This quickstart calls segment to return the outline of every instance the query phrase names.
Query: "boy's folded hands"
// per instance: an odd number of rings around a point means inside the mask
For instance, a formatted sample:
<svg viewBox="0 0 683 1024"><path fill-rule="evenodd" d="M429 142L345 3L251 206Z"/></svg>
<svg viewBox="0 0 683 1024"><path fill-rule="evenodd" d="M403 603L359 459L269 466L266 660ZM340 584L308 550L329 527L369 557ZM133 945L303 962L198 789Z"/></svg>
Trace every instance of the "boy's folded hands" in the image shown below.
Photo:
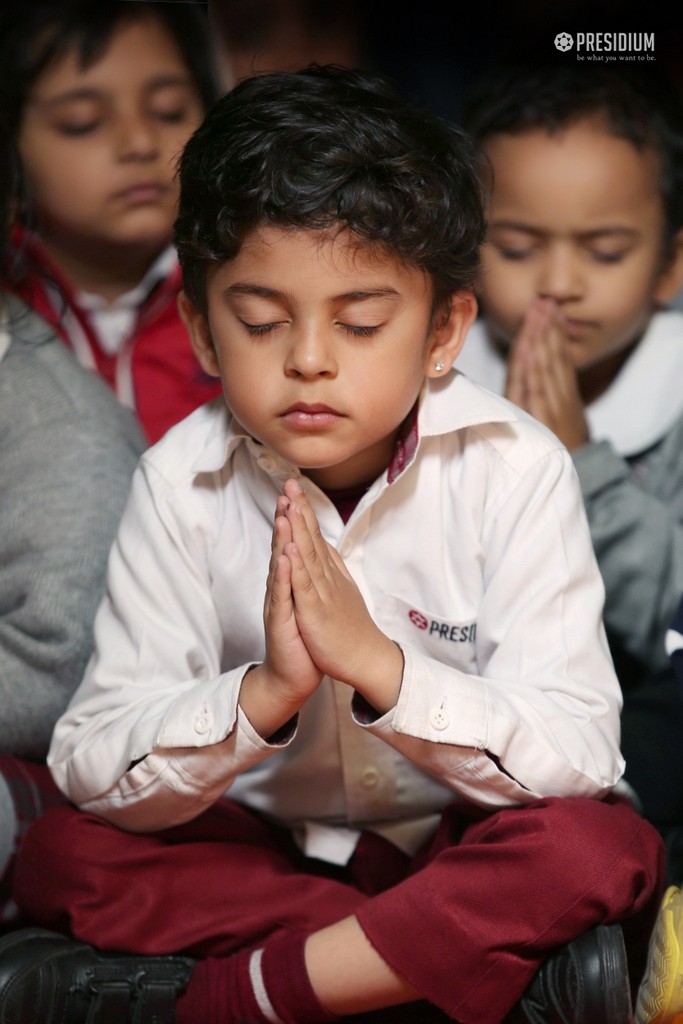
<svg viewBox="0 0 683 1024"><path fill-rule="evenodd" d="M589 433L575 368L568 353L571 342L557 304L549 299L537 298L530 305L510 350L507 367L506 397L528 412L554 432L571 452L588 441Z"/></svg>
<svg viewBox="0 0 683 1024"><path fill-rule="evenodd" d="M297 481L288 479L277 502L264 608L266 654L264 662L245 677L244 689L269 689L267 704L272 706L273 701L283 709L284 719L276 723L266 720L266 733L270 733L298 710L318 687L325 674L358 690L381 713L395 705L400 687L403 664L402 652L373 622L361 592L338 553L323 537L314 511L305 493ZM261 732L249 699L246 707L243 694L242 706L255 727ZM260 704L262 699L252 692L251 697Z"/></svg>

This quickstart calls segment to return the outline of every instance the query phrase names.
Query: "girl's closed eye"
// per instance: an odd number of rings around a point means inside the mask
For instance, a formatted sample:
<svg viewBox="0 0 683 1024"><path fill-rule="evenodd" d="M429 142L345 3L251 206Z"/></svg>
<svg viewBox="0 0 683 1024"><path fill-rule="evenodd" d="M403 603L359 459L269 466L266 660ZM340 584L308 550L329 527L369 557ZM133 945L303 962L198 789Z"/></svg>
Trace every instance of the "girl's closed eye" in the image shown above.
<svg viewBox="0 0 683 1024"><path fill-rule="evenodd" d="M151 115L160 121L171 124L180 124L187 120L190 116L190 112L188 108L184 107L180 107L175 109L154 110Z"/></svg>
<svg viewBox="0 0 683 1024"><path fill-rule="evenodd" d="M147 108L148 116L162 122L173 124L181 124L194 116L193 99L193 94L189 86L181 86L164 84L153 89L148 97Z"/></svg>
<svg viewBox="0 0 683 1024"><path fill-rule="evenodd" d="M63 122L56 125L56 130L62 135L68 137L75 137L87 135L94 132L100 127L102 120L100 118L92 120L82 121Z"/></svg>
<svg viewBox="0 0 683 1024"><path fill-rule="evenodd" d="M100 100L92 96L88 96L66 101L54 101L54 110L46 109L46 125L60 135L64 137L76 137L90 134L94 132L104 123L106 115L106 109Z"/></svg>

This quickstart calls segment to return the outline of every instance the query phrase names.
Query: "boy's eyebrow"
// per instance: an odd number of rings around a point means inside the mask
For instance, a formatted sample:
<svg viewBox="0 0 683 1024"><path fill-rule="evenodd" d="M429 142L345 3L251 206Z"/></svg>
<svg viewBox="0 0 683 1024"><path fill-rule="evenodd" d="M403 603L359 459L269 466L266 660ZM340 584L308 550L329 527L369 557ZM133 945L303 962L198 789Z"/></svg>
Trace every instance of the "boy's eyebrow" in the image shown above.
<svg viewBox="0 0 683 1024"><path fill-rule="evenodd" d="M106 92L93 86L77 86L55 96L43 99L36 97L32 99L33 103L44 108L51 108L72 102L83 100L99 100ZM190 76L181 75L172 75L168 74L151 80L144 89L148 94L164 88L179 86L185 87L192 84Z"/></svg>
<svg viewBox="0 0 683 1024"><path fill-rule="evenodd" d="M634 238L641 234L636 228L632 228L616 225L614 226L607 226L579 233L579 237L587 239L618 235Z"/></svg>
<svg viewBox="0 0 683 1024"><path fill-rule="evenodd" d="M578 238L587 239L618 235L632 238L637 237L640 233L636 228L632 228L622 225L605 225L600 227L577 233ZM490 222L489 227L495 229L512 230L541 237L551 233L544 229L533 226L527 223L510 220L499 219Z"/></svg>
<svg viewBox="0 0 683 1024"><path fill-rule="evenodd" d="M287 298L287 294L277 289L253 284L237 282L227 287L224 291L224 296L237 295L251 295L259 297L283 300ZM362 301L375 298L391 298L398 297L399 293L391 287L374 287L366 289L354 290L336 295L331 297L331 301L337 302L342 301Z"/></svg>

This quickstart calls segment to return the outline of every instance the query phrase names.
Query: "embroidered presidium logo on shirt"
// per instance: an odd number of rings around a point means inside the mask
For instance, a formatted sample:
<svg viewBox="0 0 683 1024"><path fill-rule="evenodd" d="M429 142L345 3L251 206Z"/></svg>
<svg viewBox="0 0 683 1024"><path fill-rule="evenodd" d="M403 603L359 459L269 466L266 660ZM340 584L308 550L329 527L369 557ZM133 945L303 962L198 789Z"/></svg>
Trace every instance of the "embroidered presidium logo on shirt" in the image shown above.
<svg viewBox="0 0 683 1024"><path fill-rule="evenodd" d="M455 624L432 618L428 618L421 612L411 608L408 612L408 617L413 625L422 631L428 631L430 635L436 635L436 638L454 642L473 642L476 637L476 621L465 624Z"/></svg>
<svg viewBox="0 0 683 1024"><path fill-rule="evenodd" d="M409 610L408 616L413 624L419 628L425 630L429 627L429 622L422 613L415 610Z"/></svg>

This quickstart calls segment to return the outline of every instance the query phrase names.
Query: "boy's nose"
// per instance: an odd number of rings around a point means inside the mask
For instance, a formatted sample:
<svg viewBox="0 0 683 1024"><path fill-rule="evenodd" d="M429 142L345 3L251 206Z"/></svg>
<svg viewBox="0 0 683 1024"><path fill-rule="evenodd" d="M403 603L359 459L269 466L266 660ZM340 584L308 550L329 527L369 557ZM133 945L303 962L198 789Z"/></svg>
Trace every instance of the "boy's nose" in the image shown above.
<svg viewBox="0 0 683 1024"><path fill-rule="evenodd" d="M548 253L542 262L537 283L537 292L540 298L550 298L560 302L580 297L583 289L581 270L576 259L572 253L564 249Z"/></svg>
<svg viewBox="0 0 683 1024"><path fill-rule="evenodd" d="M336 376L337 366L331 344L325 338L322 332L313 329L299 332L293 329L285 362L285 371L288 376L311 378Z"/></svg>

